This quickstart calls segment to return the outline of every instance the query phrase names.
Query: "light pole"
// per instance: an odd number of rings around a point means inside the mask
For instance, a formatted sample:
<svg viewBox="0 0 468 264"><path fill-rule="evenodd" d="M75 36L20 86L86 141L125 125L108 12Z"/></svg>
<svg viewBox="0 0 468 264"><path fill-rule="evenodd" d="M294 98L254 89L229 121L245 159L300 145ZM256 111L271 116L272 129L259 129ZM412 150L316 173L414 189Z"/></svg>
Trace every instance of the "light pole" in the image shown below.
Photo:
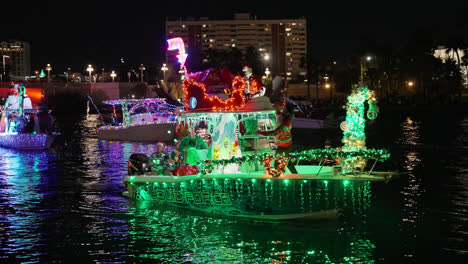
<svg viewBox="0 0 468 264"><path fill-rule="evenodd" d="M115 79L116 75L115 71L111 71L113 72L109 75L112 77L112 82L114 82L114 77Z"/></svg>
<svg viewBox="0 0 468 264"><path fill-rule="evenodd" d="M50 84L50 72L52 69L51 65L49 64L47 64L46 69L48 72L48 81Z"/></svg>
<svg viewBox="0 0 468 264"><path fill-rule="evenodd" d="M168 70L168 66L167 68L166 63L164 63L161 69L162 70L164 75L163 74L164 78L163 77L164 81L165 83L166 81L166 71Z"/></svg>
<svg viewBox="0 0 468 264"><path fill-rule="evenodd" d="M91 64L89 64L86 70L89 72L89 81L91 84L92 80L92 73L94 70Z"/></svg>
<svg viewBox="0 0 468 264"><path fill-rule="evenodd" d="M324 76L325 83L325 87L326 89L330 89L330 103L332 99L332 91L331 86L328 82L329 77L328 76Z"/></svg>
<svg viewBox="0 0 468 264"><path fill-rule="evenodd" d="M270 72L268 67L265 69L266 82L267 84L269 80L269 76L271 72Z"/></svg>
<svg viewBox="0 0 468 264"><path fill-rule="evenodd" d="M140 64L139 70L140 68L140 74L141 82L143 82L143 71L146 69L143 64Z"/></svg>
<svg viewBox="0 0 468 264"><path fill-rule="evenodd" d="M66 82L67 84L68 80L69 73L71 70L70 66L69 68L68 66L66 73L65 71L66 77Z"/></svg>

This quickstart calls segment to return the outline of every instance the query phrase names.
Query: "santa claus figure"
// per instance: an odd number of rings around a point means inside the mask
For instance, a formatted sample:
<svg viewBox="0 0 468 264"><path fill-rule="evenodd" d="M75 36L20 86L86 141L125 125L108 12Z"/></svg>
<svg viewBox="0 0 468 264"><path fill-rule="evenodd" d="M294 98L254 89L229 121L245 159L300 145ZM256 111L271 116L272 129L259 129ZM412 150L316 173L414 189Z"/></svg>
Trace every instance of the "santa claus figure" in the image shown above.
<svg viewBox="0 0 468 264"><path fill-rule="evenodd" d="M20 101L22 101L23 105L23 109L32 109L32 104L31 100L27 94L26 95L26 90L25 86L21 83L12 83L12 86L11 91L13 94L8 96L6 103L6 106L7 110L12 110L19 109Z"/></svg>
<svg viewBox="0 0 468 264"><path fill-rule="evenodd" d="M252 67L248 64L244 64L243 67L244 77L245 75L246 87L245 92L248 97L252 98L254 97L263 96L265 92L265 88L259 76L252 73Z"/></svg>

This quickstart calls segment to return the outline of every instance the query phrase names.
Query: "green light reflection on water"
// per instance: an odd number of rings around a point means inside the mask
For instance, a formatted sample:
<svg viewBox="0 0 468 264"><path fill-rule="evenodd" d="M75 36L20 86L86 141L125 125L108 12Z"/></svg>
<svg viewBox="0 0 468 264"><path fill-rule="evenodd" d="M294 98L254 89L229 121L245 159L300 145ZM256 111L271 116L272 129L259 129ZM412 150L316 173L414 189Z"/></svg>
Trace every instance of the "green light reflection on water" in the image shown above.
<svg viewBox="0 0 468 264"><path fill-rule="evenodd" d="M322 225L311 222L303 224L269 223L254 221L247 221L236 218L216 217L207 214L172 208L164 210L154 205L150 207L137 207L133 212L138 220L131 222L129 237L135 241L131 249L135 257L151 260L161 260L178 263L309 263L372 263L375 249L366 232L356 232L361 226L352 224L348 219L327 230L329 223ZM225 181L222 185L225 190L231 189L237 195L242 189L253 194L260 191L267 197L277 197L272 202L283 202L287 199L286 191L296 188L302 195L309 194L309 199L299 198L302 207L311 207L328 204L331 194L332 198L329 202L361 208L349 210L344 213L361 214L358 219L364 219L370 202L370 185L366 182L360 183L350 182L345 186L342 181L318 182L291 181L286 187L283 181L265 181L263 186L259 180L255 182L238 180ZM203 185L193 184L199 188L215 188L217 182L209 180ZM339 237L340 252L335 252L336 245L328 247L326 243L331 243ZM333 257L325 252L333 252ZM273 239L276 243L267 242ZM310 201L311 196L315 199Z"/></svg>

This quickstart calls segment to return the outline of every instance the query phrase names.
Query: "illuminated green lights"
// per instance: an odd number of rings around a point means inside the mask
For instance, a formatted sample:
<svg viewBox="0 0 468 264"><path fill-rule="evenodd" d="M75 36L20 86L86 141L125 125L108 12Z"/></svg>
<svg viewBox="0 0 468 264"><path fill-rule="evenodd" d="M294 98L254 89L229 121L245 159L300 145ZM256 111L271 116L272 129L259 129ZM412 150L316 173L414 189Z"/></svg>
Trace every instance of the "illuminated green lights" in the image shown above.
<svg viewBox="0 0 468 264"><path fill-rule="evenodd" d="M370 119L375 119L378 114L378 108L376 104L375 92L365 87L354 87L350 96L348 96L348 102L344 108L347 110L346 120L341 123L340 127L343 131L343 137L342 142L344 145L341 150L343 152L356 152L366 150L365 143L366 139L365 132L365 124L366 120L364 118L365 106L364 104L366 100L369 105L367 116ZM342 165L342 172L345 173L353 171L357 169L363 169L366 165L366 157L355 155L350 155L348 156L339 158Z"/></svg>

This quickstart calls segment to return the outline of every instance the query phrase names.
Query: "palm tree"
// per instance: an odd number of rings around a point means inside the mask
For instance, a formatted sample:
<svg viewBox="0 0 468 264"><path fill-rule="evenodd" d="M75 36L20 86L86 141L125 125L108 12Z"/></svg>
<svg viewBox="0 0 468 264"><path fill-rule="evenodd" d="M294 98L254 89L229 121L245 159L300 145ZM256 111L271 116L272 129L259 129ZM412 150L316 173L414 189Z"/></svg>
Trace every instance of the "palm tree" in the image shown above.
<svg viewBox="0 0 468 264"><path fill-rule="evenodd" d="M462 61L460 56L459 51L465 48L466 48L467 45L462 36L458 35L453 34L448 37L445 50L449 57L450 58L452 57L451 53L455 55L455 58L451 58L455 60L458 73L462 72L461 71L461 65ZM459 93L459 98L461 99L462 94L461 83L460 81L460 85L456 87Z"/></svg>

